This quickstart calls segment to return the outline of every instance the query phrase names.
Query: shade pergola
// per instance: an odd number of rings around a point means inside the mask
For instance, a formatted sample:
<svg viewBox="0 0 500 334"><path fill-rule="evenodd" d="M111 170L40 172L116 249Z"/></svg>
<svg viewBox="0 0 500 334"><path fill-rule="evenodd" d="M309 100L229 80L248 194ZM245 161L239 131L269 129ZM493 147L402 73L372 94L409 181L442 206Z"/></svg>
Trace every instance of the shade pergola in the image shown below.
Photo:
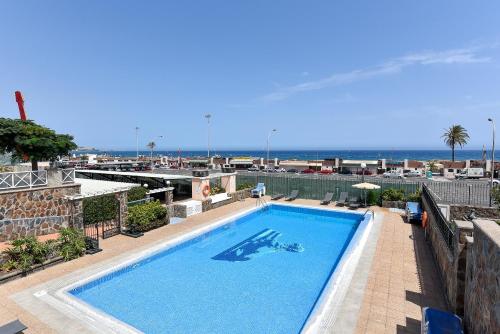
<svg viewBox="0 0 500 334"><path fill-rule="evenodd" d="M355 183L352 187L357 189L366 190L374 190L382 188L378 185L365 182L362 183L356 184ZM365 197L364 195L365 201L365 208L367 204L366 202L367 198L366 193L365 191Z"/></svg>

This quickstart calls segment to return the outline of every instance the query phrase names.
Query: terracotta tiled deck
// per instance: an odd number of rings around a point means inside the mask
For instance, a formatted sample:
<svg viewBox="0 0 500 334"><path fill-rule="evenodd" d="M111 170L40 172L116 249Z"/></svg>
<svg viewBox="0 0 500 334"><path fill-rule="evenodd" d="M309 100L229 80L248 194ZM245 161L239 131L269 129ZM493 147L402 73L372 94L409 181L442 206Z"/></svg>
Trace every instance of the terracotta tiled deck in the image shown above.
<svg viewBox="0 0 500 334"><path fill-rule="evenodd" d="M358 318L357 333L420 333L421 317L421 307L429 306L447 310L443 290L429 245L425 241L423 230L417 226L404 223L402 218L396 214L387 214L384 220L370 274L367 282L363 304Z"/></svg>
<svg viewBox="0 0 500 334"><path fill-rule="evenodd" d="M420 309L423 304L445 309L444 298L430 250L424 240L422 232L419 228L404 223L399 215L384 209L375 208L375 210L385 213L375 255L365 291L364 299L358 318L357 333L419 333L421 316ZM55 333L55 331L15 303L9 296L28 288L109 259L126 252L149 247L152 243L173 238L190 230L213 222L238 211L255 206L255 199L228 205L187 219L181 223L167 226L147 233L137 240L120 235L101 241L103 252L58 265L0 286L0 324L19 318L23 322L30 328L24 333ZM294 204L318 205L318 201L296 200Z"/></svg>

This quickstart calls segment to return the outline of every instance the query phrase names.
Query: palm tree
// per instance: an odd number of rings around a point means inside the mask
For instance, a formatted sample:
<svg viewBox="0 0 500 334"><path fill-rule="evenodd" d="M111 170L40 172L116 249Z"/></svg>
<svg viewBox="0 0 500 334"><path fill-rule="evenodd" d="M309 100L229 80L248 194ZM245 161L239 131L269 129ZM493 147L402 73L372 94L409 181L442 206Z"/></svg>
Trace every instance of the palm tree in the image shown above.
<svg viewBox="0 0 500 334"><path fill-rule="evenodd" d="M466 129L460 125L452 125L450 128L446 129L442 137L447 146L449 146L452 150L452 161L455 161L455 145L459 145L461 149L468 142L469 136Z"/></svg>
<svg viewBox="0 0 500 334"><path fill-rule="evenodd" d="M153 163L153 151L156 146L156 143L153 141L149 142L146 146L150 149L151 155L151 166Z"/></svg>

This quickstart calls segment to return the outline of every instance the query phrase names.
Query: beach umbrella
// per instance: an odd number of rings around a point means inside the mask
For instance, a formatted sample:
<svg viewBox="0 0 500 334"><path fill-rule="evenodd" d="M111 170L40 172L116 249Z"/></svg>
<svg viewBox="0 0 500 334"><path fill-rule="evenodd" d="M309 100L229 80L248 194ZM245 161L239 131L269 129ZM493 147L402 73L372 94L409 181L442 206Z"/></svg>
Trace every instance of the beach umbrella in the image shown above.
<svg viewBox="0 0 500 334"><path fill-rule="evenodd" d="M370 190L380 189L379 185L363 182L363 183L355 184L351 187L358 189L365 190L363 191ZM364 192L365 196L365 206L367 205L366 200L366 192Z"/></svg>

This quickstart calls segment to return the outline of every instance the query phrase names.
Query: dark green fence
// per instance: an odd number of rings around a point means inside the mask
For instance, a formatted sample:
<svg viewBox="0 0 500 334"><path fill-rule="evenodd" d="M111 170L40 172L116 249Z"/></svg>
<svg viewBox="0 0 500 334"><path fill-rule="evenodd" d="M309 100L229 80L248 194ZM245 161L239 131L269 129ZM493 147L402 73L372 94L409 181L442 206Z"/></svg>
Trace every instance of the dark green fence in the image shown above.
<svg viewBox="0 0 500 334"><path fill-rule="evenodd" d="M261 182L266 183L266 191L268 195L283 194L288 194L296 188L299 192L299 197L306 199L314 199L318 200L322 199L327 192L333 192L334 196L334 200L338 199L341 192L348 192L350 196L362 196L362 191L351 187L355 184L362 182L361 177L333 176L316 175L276 174L252 173L254 174L238 174L237 179L237 186L243 183L249 183L254 184ZM409 182L402 180L398 180L375 178L371 178L364 181L378 185L381 187L380 191L389 188L403 189L407 193L413 193L420 189L420 184L416 182Z"/></svg>
<svg viewBox="0 0 500 334"><path fill-rule="evenodd" d="M353 185L362 182L362 177L355 175L351 176L343 175L311 175L289 174L245 173L237 174L237 186L243 183L248 183L255 184L259 182L265 182L268 195L281 194L288 194L294 189L299 190L299 198L321 200L327 192L334 192L334 200L338 199L341 192L347 192L352 196L362 196L361 191L351 187ZM436 200L440 203L447 203L471 205L488 206L490 193L489 185L485 182L473 181L456 181L446 182L434 181L420 178L406 179L393 179L377 177L365 177L365 182L376 184L381 187L380 191L389 188L403 189L408 194L413 193L420 189L424 183L431 189L436 196Z"/></svg>

